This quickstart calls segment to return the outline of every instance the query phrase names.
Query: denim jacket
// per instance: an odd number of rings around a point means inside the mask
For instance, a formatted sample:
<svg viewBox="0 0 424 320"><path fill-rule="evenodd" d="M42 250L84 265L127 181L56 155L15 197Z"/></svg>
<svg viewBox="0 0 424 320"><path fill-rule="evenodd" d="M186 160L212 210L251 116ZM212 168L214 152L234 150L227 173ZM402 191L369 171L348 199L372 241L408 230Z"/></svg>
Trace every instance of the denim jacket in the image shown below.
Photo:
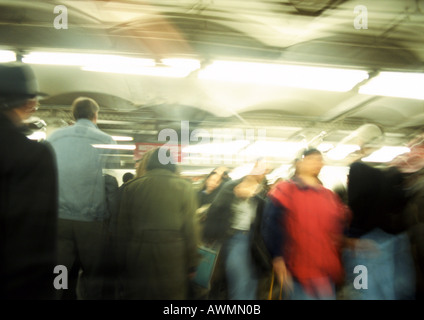
<svg viewBox="0 0 424 320"><path fill-rule="evenodd" d="M59 218L72 220L87 221L104 220L107 216L105 193L105 185L103 173L103 169L112 168L113 164L110 160L107 161L107 155L116 152L109 149L101 149L91 146L97 144L116 144L112 137L101 131L94 123L87 119L79 119L74 125L64 128L58 129L49 136L47 140L51 143L56 155L58 171L59 197Z"/></svg>

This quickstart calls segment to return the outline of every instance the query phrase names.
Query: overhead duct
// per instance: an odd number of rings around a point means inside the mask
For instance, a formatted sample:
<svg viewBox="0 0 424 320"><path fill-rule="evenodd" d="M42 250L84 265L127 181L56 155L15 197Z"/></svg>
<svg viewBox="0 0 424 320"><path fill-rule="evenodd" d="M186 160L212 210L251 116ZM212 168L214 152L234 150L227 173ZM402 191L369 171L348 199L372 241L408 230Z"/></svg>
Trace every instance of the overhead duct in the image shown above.
<svg viewBox="0 0 424 320"><path fill-rule="evenodd" d="M367 124L363 125L343 139L339 144L345 144L357 145L361 147L372 142L376 139L383 136L382 135L383 133L380 127L374 124Z"/></svg>
<svg viewBox="0 0 424 320"><path fill-rule="evenodd" d="M340 3L346 1L344 0L293 0L289 0L290 4L294 6L299 13L307 15L319 15L325 10L331 7L333 7L339 5Z"/></svg>
<svg viewBox="0 0 424 320"><path fill-rule="evenodd" d="M327 154L328 157L333 160L341 160L345 158L350 154L357 151L361 150L364 146L373 142L378 138L382 137L383 133L380 127L374 124L367 124L363 125L343 139L337 144L335 148L331 149Z"/></svg>

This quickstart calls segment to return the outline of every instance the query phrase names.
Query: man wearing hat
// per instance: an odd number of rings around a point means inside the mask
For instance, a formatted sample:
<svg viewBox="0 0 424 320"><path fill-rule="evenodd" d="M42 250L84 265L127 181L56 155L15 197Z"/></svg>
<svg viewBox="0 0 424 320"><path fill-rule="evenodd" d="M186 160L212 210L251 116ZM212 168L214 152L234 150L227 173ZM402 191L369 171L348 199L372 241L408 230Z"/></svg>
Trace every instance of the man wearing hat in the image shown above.
<svg viewBox="0 0 424 320"><path fill-rule="evenodd" d="M0 212L0 299L52 299L56 297L56 290L53 285L55 276L54 271L56 264L57 193L57 185L56 162L52 151L48 144L36 142L29 139L21 132L24 120L28 119L37 109L38 97L42 95L38 89L38 84L31 68L21 63L2 63L0 69Z"/></svg>

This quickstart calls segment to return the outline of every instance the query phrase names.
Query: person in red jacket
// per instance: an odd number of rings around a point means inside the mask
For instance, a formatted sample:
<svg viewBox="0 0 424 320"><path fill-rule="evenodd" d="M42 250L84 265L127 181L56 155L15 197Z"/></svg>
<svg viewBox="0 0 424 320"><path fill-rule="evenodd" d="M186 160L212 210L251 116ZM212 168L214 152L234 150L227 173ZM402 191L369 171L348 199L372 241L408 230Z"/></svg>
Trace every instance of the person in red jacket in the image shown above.
<svg viewBox="0 0 424 320"><path fill-rule="evenodd" d="M306 149L296 161L296 172L292 179L280 182L269 192L263 215L262 233L267 247L272 257L273 268L277 278L290 293L289 298L294 300L315 299L336 299L336 285L342 281L344 274L341 257L341 250L344 239L344 231L349 219L349 211L337 195L332 191L324 187L318 176L324 164L322 154L316 149Z"/></svg>

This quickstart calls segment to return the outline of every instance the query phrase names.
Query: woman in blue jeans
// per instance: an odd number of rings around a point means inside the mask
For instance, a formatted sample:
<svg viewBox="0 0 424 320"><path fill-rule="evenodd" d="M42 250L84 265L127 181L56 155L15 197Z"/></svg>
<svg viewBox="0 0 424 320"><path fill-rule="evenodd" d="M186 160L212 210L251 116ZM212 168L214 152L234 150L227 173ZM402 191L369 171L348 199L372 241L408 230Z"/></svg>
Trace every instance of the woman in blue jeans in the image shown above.
<svg viewBox="0 0 424 320"><path fill-rule="evenodd" d="M250 174L240 179L226 182L217 196L211 205L206 218L203 234L203 238L205 242L210 244L214 242L222 244L222 248L221 252L224 258L224 270L228 296L229 300L248 300L257 299L257 287L258 281L255 266L250 253L250 243L249 234L252 223L255 217L258 204L262 201L265 193L264 183L265 175L269 171L263 161L258 161Z"/></svg>

